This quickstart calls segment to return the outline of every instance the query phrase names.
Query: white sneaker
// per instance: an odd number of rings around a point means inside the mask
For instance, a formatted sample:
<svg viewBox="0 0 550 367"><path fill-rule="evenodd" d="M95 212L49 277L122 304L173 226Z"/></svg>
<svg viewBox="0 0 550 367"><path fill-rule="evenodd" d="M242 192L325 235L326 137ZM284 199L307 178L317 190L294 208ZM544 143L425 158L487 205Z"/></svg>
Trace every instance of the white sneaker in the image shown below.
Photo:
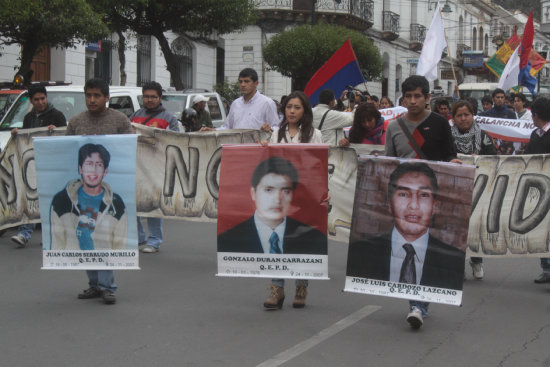
<svg viewBox="0 0 550 367"><path fill-rule="evenodd" d="M421 310L415 306L413 306L412 309L407 316L407 321L413 329L418 329L422 326L423 322L423 319Z"/></svg>
<svg viewBox="0 0 550 367"><path fill-rule="evenodd" d="M470 259L470 264L472 268L473 277L476 279L483 279L484 275L483 264L481 263L473 263Z"/></svg>
<svg viewBox="0 0 550 367"><path fill-rule="evenodd" d="M28 242L26 238L18 234L11 237L11 240L18 244L19 247L26 247L27 243Z"/></svg>

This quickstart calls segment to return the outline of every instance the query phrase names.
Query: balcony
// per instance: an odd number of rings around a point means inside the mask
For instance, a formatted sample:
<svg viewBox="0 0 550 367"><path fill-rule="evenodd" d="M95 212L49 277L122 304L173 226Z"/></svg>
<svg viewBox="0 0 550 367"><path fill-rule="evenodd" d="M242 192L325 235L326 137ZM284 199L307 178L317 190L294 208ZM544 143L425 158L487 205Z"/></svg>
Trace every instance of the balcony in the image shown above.
<svg viewBox="0 0 550 367"><path fill-rule="evenodd" d="M414 23L410 25L411 30L410 31L410 36L409 49L413 50L414 51L420 51L422 48L423 43L425 39L427 29L425 26L418 24Z"/></svg>
<svg viewBox="0 0 550 367"><path fill-rule="evenodd" d="M364 31L372 27L374 19L374 0L254 0L259 11L260 23L263 27L272 27L276 31L283 30L287 25L306 24L311 23L312 17L312 7L315 3L315 16L316 22L322 21L330 24L341 25L360 31Z"/></svg>
<svg viewBox="0 0 550 367"><path fill-rule="evenodd" d="M382 39L388 41L393 41L399 37L399 31L400 27L399 24L399 20L400 16L397 14L390 11L383 11L383 28Z"/></svg>
<svg viewBox="0 0 550 367"><path fill-rule="evenodd" d="M460 63L462 60L464 50L465 51L468 51L472 48L466 44L458 43L456 47L456 58Z"/></svg>

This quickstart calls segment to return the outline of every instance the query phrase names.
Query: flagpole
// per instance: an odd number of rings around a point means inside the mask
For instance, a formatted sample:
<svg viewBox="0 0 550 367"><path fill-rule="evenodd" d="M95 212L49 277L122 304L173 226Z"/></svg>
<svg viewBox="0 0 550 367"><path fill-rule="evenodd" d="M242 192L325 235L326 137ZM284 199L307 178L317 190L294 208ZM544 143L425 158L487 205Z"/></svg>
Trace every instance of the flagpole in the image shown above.
<svg viewBox="0 0 550 367"><path fill-rule="evenodd" d="M448 56L450 60L451 67L453 76L455 83L456 86L458 86L458 84L452 57L449 48L449 44L447 35L445 29L443 29L443 31L448 50ZM441 8L438 7L441 19L443 19L442 15ZM460 100L460 97L461 99L459 90L457 87L457 95Z"/></svg>

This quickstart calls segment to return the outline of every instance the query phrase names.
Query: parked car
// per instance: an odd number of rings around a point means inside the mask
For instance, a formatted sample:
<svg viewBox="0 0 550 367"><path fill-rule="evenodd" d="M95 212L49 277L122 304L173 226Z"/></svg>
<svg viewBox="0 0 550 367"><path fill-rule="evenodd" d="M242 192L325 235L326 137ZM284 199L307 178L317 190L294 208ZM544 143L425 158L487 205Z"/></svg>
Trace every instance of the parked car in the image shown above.
<svg viewBox="0 0 550 367"><path fill-rule="evenodd" d="M55 108L62 112L67 120L79 113L86 110L84 87L82 86L68 85L70 86L47 86L48 100ZM10 137L10 131L14 128L22 128L24 116L30 111L32 107L29 100L28 93L25 91L19 95L0 122L0 147L4 147ZM119 110L129 116L143 105L142 95L142 91L140 87L118 87L114 86L110 88L110 95L109 106Z"/></svg>
<svg viewBox="0 0 550 367"><path fill-rule="evenodd" d="M193 106L191 104L194 96L199 94L203 95L209 99L206 106L207 111L210 113L214 127L220 127L225 122L228 112L224 106L222 98L218 93L212 92L189 92L185 91L181 92L173 91L163 92L162 101L163 107L175 115L178 120L181 120L182 111Z"/></svg>
<svg viewBox="0 0 550 367"><path fill-rule="evenodd" d="M21 89L0 89L0 121L9 108L16 99L18 95L22 93L25 90Z"/></svg>

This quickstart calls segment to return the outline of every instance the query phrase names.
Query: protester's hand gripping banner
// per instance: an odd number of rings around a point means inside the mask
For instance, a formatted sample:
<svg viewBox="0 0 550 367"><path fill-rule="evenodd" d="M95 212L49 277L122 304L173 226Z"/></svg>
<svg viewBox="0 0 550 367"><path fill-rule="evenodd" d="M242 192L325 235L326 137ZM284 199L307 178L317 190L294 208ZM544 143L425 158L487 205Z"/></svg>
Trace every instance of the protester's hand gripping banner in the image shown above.
<svg viewBox="0 0 550 367"><path fill-rule="evenodd" d="M471 201L471 194L474 184L474 166L415 160L405 160L384 157L378 158L371 157L360 157L359 162L346 274L345 291L456 305L461 304L465 254Z"/></svg>
<svg viewBox="0 0 550 367"><path fill-rule="evenodd" d="M136 229L136 183L135 179L137 135L106 135L104 136L82 136L35 138L34 145L36 172L42 227L43 259L43 269L139 269Z"/></svg>
<svg viewBox="0 0 550 367"><path fill-rule="evenodd" d="M327 216L328 166L328 146L312 144L271 144L266 147L255 145L224 145L222 151L222 162L220 170L220 185L218 209L218 276L318 279L328 279L327 244Z"/></svg>

